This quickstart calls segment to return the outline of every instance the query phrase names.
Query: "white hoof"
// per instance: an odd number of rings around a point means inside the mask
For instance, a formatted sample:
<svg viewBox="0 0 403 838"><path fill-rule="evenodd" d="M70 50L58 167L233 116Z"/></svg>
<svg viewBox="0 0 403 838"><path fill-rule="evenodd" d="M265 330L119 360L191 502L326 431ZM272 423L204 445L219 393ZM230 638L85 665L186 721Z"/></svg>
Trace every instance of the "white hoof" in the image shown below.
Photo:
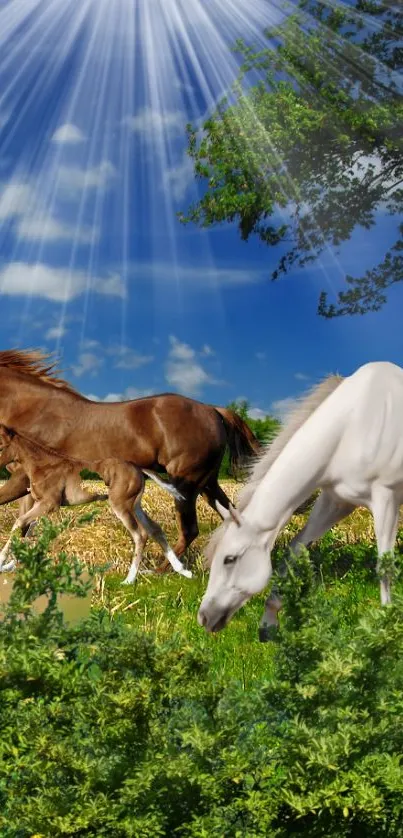
<svg viewBox="0 0 403 838"><path fill-rule="evenodd" d="M176 572L188 578L192 578L192 573L184 567L181 561L180 561L172 550L169 550L166 556L172 567Z"/></svg>
<svg viewBox="0 0 403 838"><path fill-rule="evenodd" d="M0 553L0 571L1 573L4 569L7 562L8 557L7 554Z"/></svg>
<svg viewBox="0 0 403 838"><path fill-rule="evenodd" d="M136 581L137 575L136 573L134 576L132 576L128 575L123 581L121 584L124 585L128 585L132 584Z"/></svg>
<svg viewBox="0 0 403 838"><path fill-rule="evenodd" d="M15 560L11 560L11 561L6 564L5 564L0 568L0 572L9 572L15 570L16 566L16 562Z"/></svg>

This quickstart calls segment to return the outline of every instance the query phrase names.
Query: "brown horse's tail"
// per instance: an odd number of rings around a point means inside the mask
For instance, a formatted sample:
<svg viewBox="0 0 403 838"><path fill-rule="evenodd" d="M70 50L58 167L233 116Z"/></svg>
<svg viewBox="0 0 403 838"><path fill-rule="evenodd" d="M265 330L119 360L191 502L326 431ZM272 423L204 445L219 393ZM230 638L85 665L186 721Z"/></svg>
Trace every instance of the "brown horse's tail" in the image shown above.
<svg viewBox="0 0 403 838"><path fill-rule="evenodd" d="M256 456L262 451L262 447L260 443L244 420L236 413L230 409L219 407L214 408L220 415L222 419L226 430L231 469L236 472L240 468L245 465L247 460Z"/></svg>

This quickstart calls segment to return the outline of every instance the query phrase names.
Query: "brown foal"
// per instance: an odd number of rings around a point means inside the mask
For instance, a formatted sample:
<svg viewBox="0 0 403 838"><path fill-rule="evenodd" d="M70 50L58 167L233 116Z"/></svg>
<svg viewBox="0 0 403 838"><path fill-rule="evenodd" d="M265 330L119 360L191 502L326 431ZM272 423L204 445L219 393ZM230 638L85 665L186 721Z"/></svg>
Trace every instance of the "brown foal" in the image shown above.
<svg viewBox="0 0 403 838"><path fill-rule="evenodd" d="M67 459L45 447L24 438L13 430L0 424L0 466L10 466L15 475L16 464L20 465L30 482L30 509L19 514L11 532L19 529L25 533L38 517L48 514L62 505L84 504L100 500L108 500L113 511L129 532L135 544L135 554L125 583L134 582L141 560L148 535L154 538L162 548L167 560L177 572L188 577L192 576L191 572L185 569L169 545L162 530L141 507L141 497L144 490L145 479L141 469L128 462L121 462L113 458L92 462ZM88 465L99 474L109 488L109 494L92 494L81 487L78 472ZM11 542L11 537L0 554L0 570L12 570L15 564L14 560L6 564ZM150 472L144 472L178 499L179 494L176 489Z"/></svg>

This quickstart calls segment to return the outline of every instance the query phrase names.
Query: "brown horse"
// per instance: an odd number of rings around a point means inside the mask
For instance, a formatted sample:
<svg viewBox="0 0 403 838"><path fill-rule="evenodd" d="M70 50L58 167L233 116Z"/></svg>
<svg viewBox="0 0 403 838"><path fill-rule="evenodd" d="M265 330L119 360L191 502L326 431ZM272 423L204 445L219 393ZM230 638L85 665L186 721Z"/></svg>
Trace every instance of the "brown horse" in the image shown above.
<svg viewBox="0 0 403 838"><path fill-rule="evenodd" d="M109 458L93 462L79 462L65 458L49 449L27 440L12 429L0 424L0 466L19 463L29 477L32 505L30 509L19 515L11 531L18 529L25 533L37 518L50 513L62 505L86 504L99 500L108 500L113 511L129 532L135 545L134 557L125 583L130 583L135 580L148 536L153 537L162 548L167 560L176 572L191 578L191 572L185 569L170 547L160 526L148 516L140 504L146 480L141 470L132 464ZM109 495L91 493L81 487L76 472L86 466L96 470L109 488ZM11 537L0 553L0 570L14 569L15 560L6 565L11 543ZM168 483L147 470L146 474L175 497L180 498L178 491Z"/></svg>
<svg viewBox="0 0 403 838"><path fill-rule="evenodd" d="M260 444L244 421L232 411L220 407L216 408L176 394L164 394L131 401L112 403L90 401L57 376L50 358L39 351L0 351L0 422L24 434L32 440L78 460L93 461L109 457L136 464L139 468L168 474L170 481L184 497L175 501L180 535L173 551L180 557L198 535L196 501L199 494L203 494L210 506L217 511L217 501L228 510L230 501L218 483L218 472L228 444L232 466L239 466L259 452ZM28 494L29 484L23 470L17 470L0 492L0 504Z"/></svg>

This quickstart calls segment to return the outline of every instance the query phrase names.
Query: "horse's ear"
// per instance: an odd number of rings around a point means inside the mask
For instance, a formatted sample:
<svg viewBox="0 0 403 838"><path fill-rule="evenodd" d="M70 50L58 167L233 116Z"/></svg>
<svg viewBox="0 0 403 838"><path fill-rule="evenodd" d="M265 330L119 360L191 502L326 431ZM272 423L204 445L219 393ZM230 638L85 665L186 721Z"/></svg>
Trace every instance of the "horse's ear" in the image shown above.
<svg viewBox="0 0 403 838"><path fill-rule="evenodd" d="M229 510L224 507L219 501L215 501L217 510L223 519L224 520L228 520L230 519L235 522L238 526L242 526L242 519L240 514L238 510L230 503Z"/></svg>
<svg viewBox="0 0 403 838"><path fill-rule="evenodd" d="M231 517L234 522L240 527L242 524L242 519L240 514L238 510L231 504L230 503L229 512Z"/></svg>
<svg viewBox="0 0 403 838"><path fill-rule="evenodd" d="M223 519L224 520L226 520L230 517L230 513L228 509L221 504L217 499L215 502L216 508L218 512Z"/></svg>

